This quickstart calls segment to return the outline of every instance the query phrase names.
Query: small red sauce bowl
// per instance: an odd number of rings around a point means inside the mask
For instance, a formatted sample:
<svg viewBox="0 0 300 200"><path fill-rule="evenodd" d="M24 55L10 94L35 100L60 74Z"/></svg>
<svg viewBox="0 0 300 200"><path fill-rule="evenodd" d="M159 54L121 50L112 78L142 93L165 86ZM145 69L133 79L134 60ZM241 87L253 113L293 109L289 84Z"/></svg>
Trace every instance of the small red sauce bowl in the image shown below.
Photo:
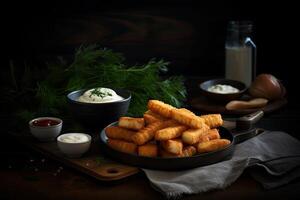
<svg viewBox="0 0 300 200"><path fill-rule="evenodd" d="M34 120L32 123L33 126L46 127L53 126L57 125L61 123L61 121L48 118L44 118L46 119L42 119Z"/></svg>
<svg viewBox="0 0 300 200"><path fill-rule="evenodd" d="M51 141L55 140L58 135L60 134L62 127L63 122L61 119L52 117L41 117L33 119L29 123L29 127L32 134L34 136L41 141Z"/></svg>

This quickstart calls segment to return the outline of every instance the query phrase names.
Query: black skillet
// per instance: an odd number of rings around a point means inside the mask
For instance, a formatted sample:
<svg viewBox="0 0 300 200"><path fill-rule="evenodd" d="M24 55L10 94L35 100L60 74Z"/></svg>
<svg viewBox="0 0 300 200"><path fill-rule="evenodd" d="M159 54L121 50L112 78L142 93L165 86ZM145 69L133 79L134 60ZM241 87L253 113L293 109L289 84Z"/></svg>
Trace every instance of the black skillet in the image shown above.
<svg viewBox="0 0 300 200"><path fill-rule="evenodd" d="M231 141L231 144L223 149L207 153L203 153L195 155L190 157L168 158L164 158L158 157L152 158L129 154L117 151L113 149L107 145L107 139L104 128L100 134L100 147L103 152L114 159L115 159L126 164L148 169L167 170L180 170L192 168L207 165L230 159L232 157L235 147L235 145L256 135L259 131L251 126L258 121L263 115L263 111L259 111L252 114L239 118L236 122L236 128L230 131L230 130L224 127L219 127L219 131L221 138L227 139ZM107 126L113 126L117 124L117 122L115 122ZM243 129L243 132L238 130Z"/></svg>

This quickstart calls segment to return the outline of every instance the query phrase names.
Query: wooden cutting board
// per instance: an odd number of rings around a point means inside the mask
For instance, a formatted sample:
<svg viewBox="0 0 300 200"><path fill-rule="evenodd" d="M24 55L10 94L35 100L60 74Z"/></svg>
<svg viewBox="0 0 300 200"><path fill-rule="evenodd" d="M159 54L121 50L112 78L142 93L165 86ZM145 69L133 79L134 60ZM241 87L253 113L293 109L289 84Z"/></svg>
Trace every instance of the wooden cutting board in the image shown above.
<svg viewBox="0 0 300 200"><path fill-rule="evenodd" d="M102 155L99 146L100 144L98 140L97 136L93 136L93 139L90 150L83 156L80 158L68 158L61 153L55 141L53 142L40 142L34 138L29 134L23 135L14 135L15 138L21 143L29 147L34 150L44 154L44 155L60 162L83 173L102 181L113 181L120 180L138 173L140 171L138 168L118 163L107 158Z"/></svg>
<svg viewBox="0 0 300 200"><path fill-rule="evenodd" d="M58 161L67 166L75 169L81 172L99 180L104 181L115 181L123 179L136 174L141 171L139 168L122 164L115 161L111 160L102 154L100 148L99 135L92 135L92 141L90 149L87 153L80 158L69 158L63 155L58 148L56 141L50 142L41 142L36 139L29 133L20 134L12 134L17 141L34 150L41 153L46 156L50 158ZM225 121L223 126L229 129L235 129L235 122Z"/></svg>

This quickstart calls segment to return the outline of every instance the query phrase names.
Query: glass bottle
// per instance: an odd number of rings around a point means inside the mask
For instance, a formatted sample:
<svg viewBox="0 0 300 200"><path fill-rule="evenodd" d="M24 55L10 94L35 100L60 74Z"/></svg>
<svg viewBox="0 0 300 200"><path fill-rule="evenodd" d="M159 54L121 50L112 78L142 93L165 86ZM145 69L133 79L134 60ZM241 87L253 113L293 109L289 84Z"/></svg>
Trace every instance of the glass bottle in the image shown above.
<svg viewBox="0 0 300 200"><path fill-rule="evenodd" d="M225 46L225 57L226 61L225 70L225 78L230 79L237 80L243 82L249 87L256 75L256 46L252 39L253 29L253 23L250 21L230 21L227 28L227 36Z"/></svg>

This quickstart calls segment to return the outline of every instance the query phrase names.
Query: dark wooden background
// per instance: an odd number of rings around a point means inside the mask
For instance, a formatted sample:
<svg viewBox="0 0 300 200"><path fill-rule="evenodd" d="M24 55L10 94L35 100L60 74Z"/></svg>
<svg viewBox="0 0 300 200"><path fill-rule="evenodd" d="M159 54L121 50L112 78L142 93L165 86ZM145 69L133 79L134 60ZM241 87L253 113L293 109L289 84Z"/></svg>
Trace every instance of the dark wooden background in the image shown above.
<svg viewBox="0 0 300 200"><path fill-rule="evenodd" d="M0 63L0 92L2 86L11 84L9 62L13 61L17 69L18 73L22 74L24 60L27 64L43 67L45 62L54 60L58 56L71 57L76 49L82 44L95 43L124 53L130 64L143 63L154 57L162 58L171 62L168 74L176 74L188 77L224 76L224 46L227 20L253 20L255 24L255 39L258 50L258 73L271 73L281 79L287 88L289 102L287 108L281 112L275 113L260 120L257 126L270 130L284 130L299 139L299 113L300 105L297 97L299 88L299 55L298 45L299 7L290 1L236 1L226 0L222 1L212 0L207 1L195 0L90 0L56 1L52 0L32 1L24 1L11 0L1 2L1 47L3 56ZM111 196L113 192L117 191L119 197L136 196L136 190L140 191L137 198L163 198L154 192L143 177L136 177L122 184L107 187L103 184L99 189L99 183L93 182L69 169L65 169L64 173L56 178L51 174L60 166L59 162L48 165L50 169L43 169L38 173L39 183L26 180L33 173L37 173L26 169L25 160L31 165L29 158L36 156L26 148L18 143L7 134L7 125L14 120L8 117L14 109L0 102L0 110L6 113L0 115L0 119L2 123L2 141L0 148L3 163L0 167L8 181L2 181L3 188L2 196L6 194L14 196L31 197L38 196L47 199L54 197L67 197L86 198L87 191L95 190L87 194L94 196ZM299 196L299 179L285 187L281 187L275 190L264 190L245 173L231 188L214 193L209 193L191 198L200 198L239 197L255 199L255 197L279 199L285 196L292 197ZM6 167L11 163L16 163L15 168L11 169ZM62 192L57 192L57 185L61 186ZM5 97L5 92L0 99Z"/></svg>
<svg viewBox="0 0 300 200"><path fill-rule="evenodd" d="M154 57L161 58L171 62L169 74L178 74L188 76L224 76L224 45L226 30L226 23L230 20L253 20L255 25L255 39L258 50L258 62L257 69L258 73L271 73L281 79L291 92L289 94L293 93L292 86L298 83L296 70L299 65L295 48L297 40L296 28L298 23L297 18L298 13L297 6L287 2L281 2L263 3L259 1L219 1L213 0L205 3L201 1L191 0L131 0L81 1L77 0L68 2L46 0L35 2L27 2L10 1L8 5L2 8L9 12L2 17L4 21L4 31L6 35L2 38L7 45L5 49L6 54L1 66L2 71L1 79L6 81L9 61L13 59L15 63L26 61L40 64L53 59L57 56L69 57L73 55L74 50L82 44L97 43L102 46L124 53L130 64L143 63Z"/></svg>

